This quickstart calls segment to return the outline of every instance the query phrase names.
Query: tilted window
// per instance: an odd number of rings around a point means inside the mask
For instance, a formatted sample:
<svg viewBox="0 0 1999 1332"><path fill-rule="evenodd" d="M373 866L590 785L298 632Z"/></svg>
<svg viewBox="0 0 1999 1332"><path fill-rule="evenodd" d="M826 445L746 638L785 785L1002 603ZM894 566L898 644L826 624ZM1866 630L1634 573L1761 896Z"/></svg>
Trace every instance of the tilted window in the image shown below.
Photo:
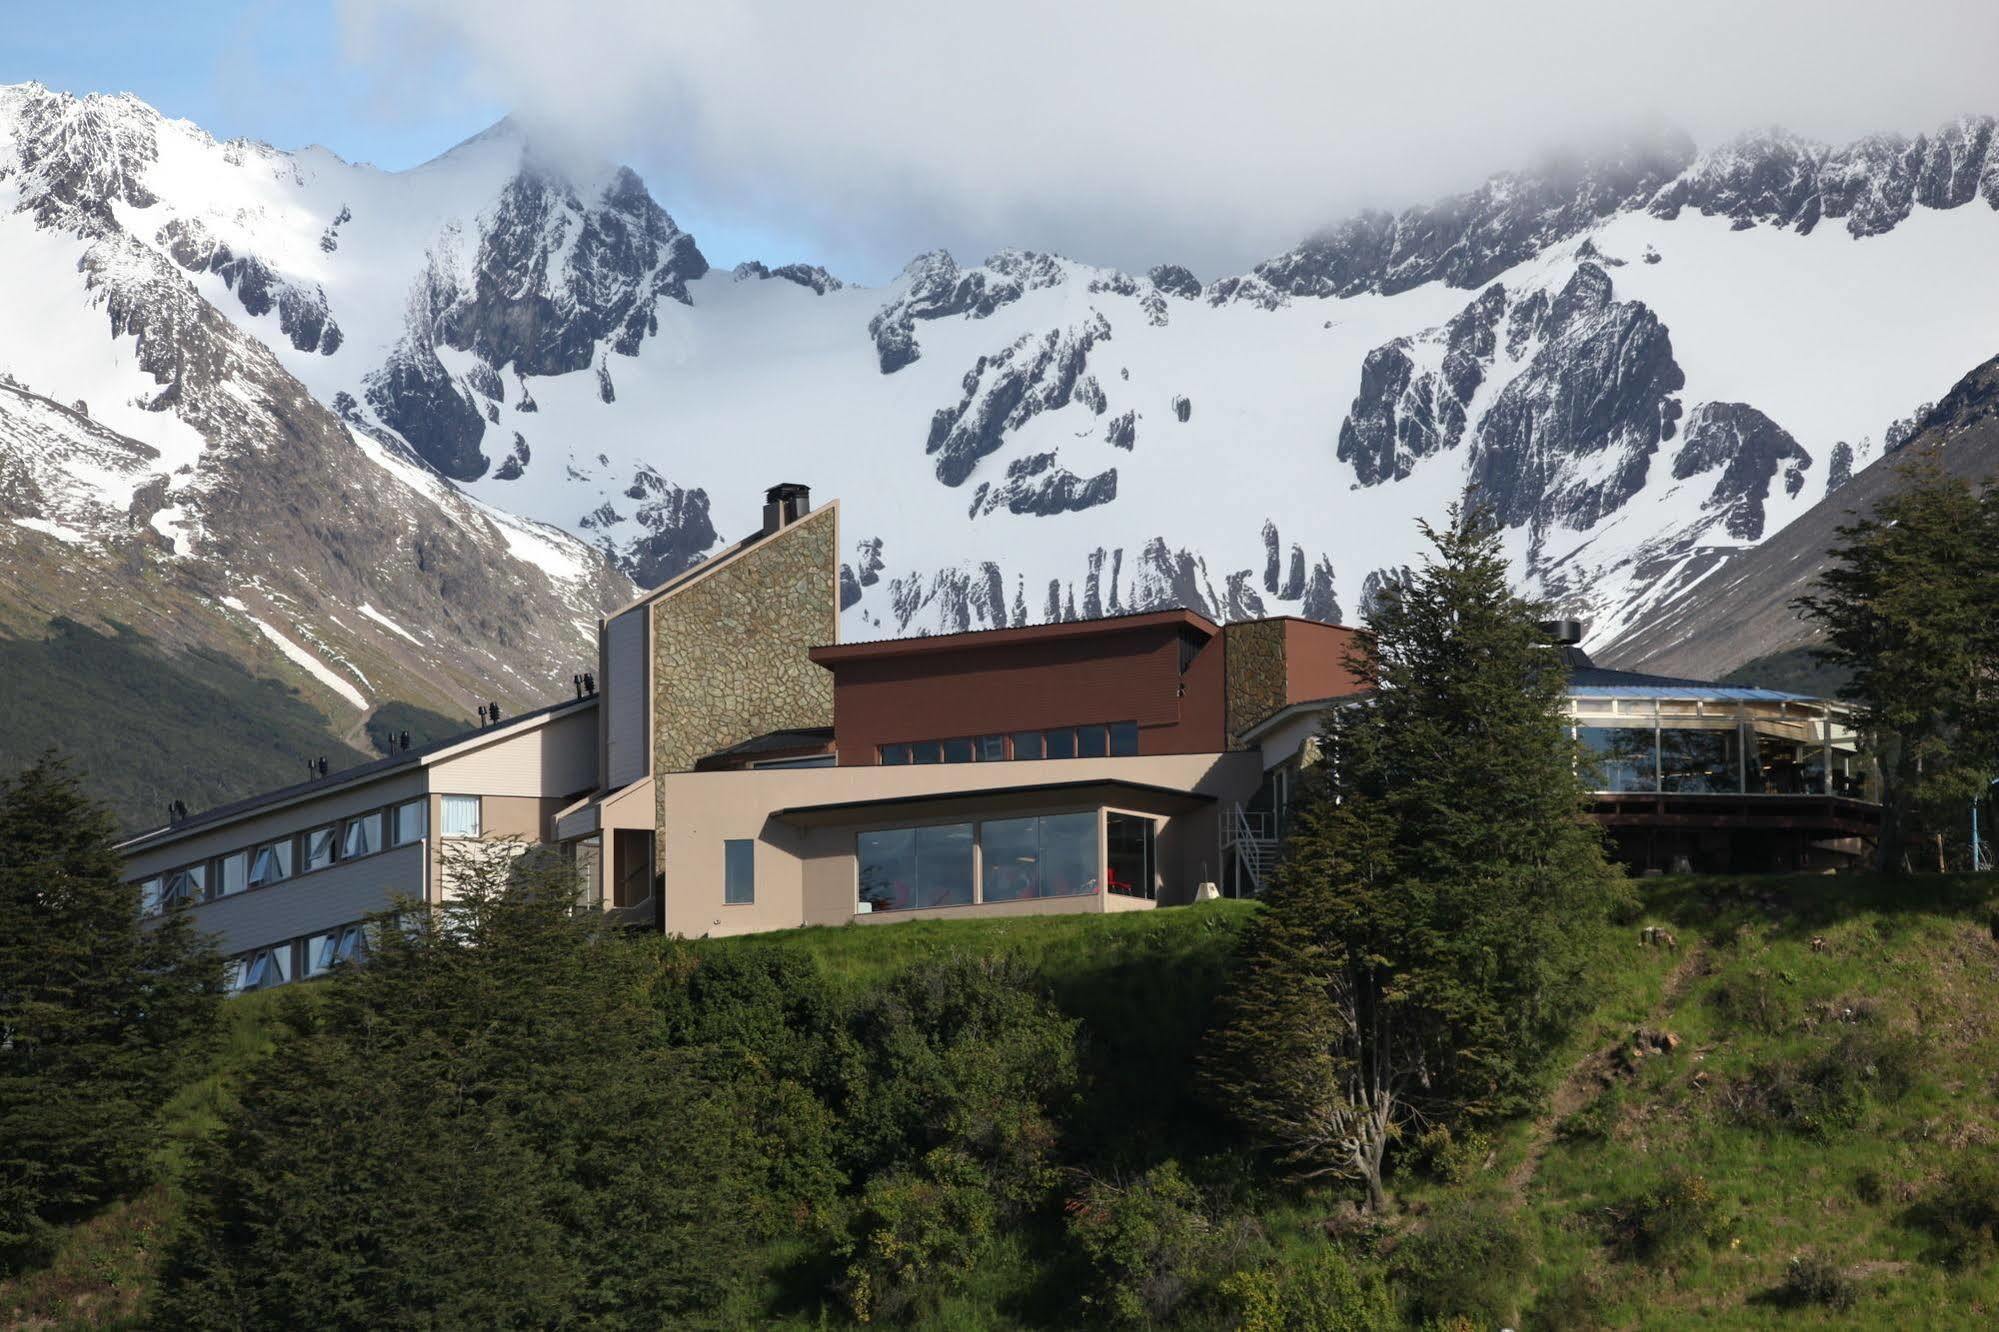
<svg viewBox="0 0 1999 1332"><path fill-rule="evenodd" d="M306 847L305 868L310 871L326 868L334 863L337 840L337 828L330 825L312 830L306 834Z"/></svg>
<svg viewBox="0 0 1999 1332"><path fill-rule="evenodd" d="M252 857L248 878L249 887L255 888L283 881L291 877L293 861L293 845L290 838L258 846Z"/></svg>
<svg viewBox="0 0 1999 1332"><path fill-rule="evenodd" d="M343 859L352 860L373 854L382 849L382 815L377 811L347 820L341 855Z"/></svg>

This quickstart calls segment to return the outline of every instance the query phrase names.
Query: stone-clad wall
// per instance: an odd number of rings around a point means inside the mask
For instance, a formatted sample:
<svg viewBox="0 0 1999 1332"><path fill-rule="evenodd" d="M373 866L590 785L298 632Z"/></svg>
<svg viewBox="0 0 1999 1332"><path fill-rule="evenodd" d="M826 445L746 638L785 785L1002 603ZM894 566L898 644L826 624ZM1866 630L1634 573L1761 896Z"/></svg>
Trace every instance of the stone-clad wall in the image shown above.
<svg viewBox="0 0 1999 1332"><path fill-rule="evenodd" d="M833 725L833 675L807 658L809 647L836 642L838 609L837 508L829 504L712 572L659 599L653 607L654 773L688 772L699 757L774 730Z"/></svg>
<svg viewBox="0 0 1999 1332"><path fill-rule="evenodd" d="M1226 692L1226 725L1231 748L1240 747L1243 733L1283 708L1287 700L1285 621L1278 619L1230 623L1224 629Z"/></svg>

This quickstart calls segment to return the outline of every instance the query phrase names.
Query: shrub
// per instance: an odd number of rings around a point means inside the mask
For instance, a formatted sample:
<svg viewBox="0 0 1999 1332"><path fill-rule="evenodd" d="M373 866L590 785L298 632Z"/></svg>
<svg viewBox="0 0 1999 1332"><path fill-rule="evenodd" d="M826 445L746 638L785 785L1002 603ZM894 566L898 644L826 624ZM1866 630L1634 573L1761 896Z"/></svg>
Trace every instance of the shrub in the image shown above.
<svg viewBox="0 0 1999 1332"><path fill-rule="evenodd" d="M1622 1084L1614 1084L1601 1092L1583 1107L1561 1120L1556 1127L1557 1137L1565 1141L1601 1141L1609 1138L1622 1114L1624 1102L1624 1090Z"/></svg>
<svg viewBox="0 0 1999 1332"><path fill-rule="evenodd" d="M912 1163L941 1146L979 1163L997 1202L1014 1212L1042 1202L1055 1181L1052 1158L1058 1114L1070 1108L1078 1082L1077 1023L1057 1012L1025 965L1016 959L959 957L922 962L899 973L862 1003L854 1015L855 1058L842 1128L849 1167L857 1177Z"/></svg>
<svg viewBox="0 0 1999 1332"><path fill-rule="evenodd" d="M1592 1269L1571 1273L1554 1281L1539 1293L1527 1322L1529 1326L1549 1332L1567 1332L1571 1330L1592 1329L1602 1326L1601 1311L1605 1302L1605 1284L1600 1273Z"/></svg>
<svg viewBox="0 0 1999 1332"><path fill-rule="evenodd" d="M1820 1252L1808 1250L1792 1257L1779 1290L1780 1300L1794 1306L1818 1305L1837 1311L1849 1310L1858 1299L1857 1285L1835 1261Z"/></svg>
<svg viewBox="0 0 1999 1332"><path fill-rule="evenodd" d="M1082 1297L1085 1306L1113 1321L1127 1323L1166 1320L1181 1304L1238 1261L1247 1231L1218 1224L1208 1214L1199 1191L1185 1178L1176 1162L1167 1161L1128 1186L1093 1180L1069 1206L1068 1232L1092 1270L1092 1286Z"/></svg>
<svg viewBox="0 0 1999 1332"><path fill-rule="evenodd" d="M1746 1121L1818 1137L1859 1124L1874 1093L1894 1097L1905 1093L1914 1081L1921 1050L1915 1041L1886 1032L1850 1032L1816 1056L1765 1063L1753 1071L1745 1085L1740 1110Z"/></svg>
<svg viewBox="0 0 1999 1332"><path fill-rule="evenodd" d="M1733 1221L1704 1175L1676 1168L1645 1194L1611 1211L1613 1244L1629 1256L1670 1266L1726 1238Z"/></svg>
<svg viewBox="0 0 1999 1332"><path fill-rule="evenodd" d="M1529 1237L1519 1217L1490 1200L1449 1199L1433 1210L1423 1227L1405 1239L1394 1255L1393 1272L1405 1295L1412 1321L1468 1316L1488 1326L1499 1325L1513 1314L1521 1280L1533 1259Z"/></svg>
<svg viewBox="0 0 1999 1332"><path fill-rule="evenodd" d="M1483 1133L1469 1131L1460 1136L1454 1134L1448 1125L1438 1125L1419 1136L1415 1144L1415 1154L1433 1177L1444 1183L1459 1185L1466 1183L1482 1170L1491 1152L1491 1138Z"/></svg>
<svg viewBox="0 0 1999 1332"><path fill-rule="evenodd" d="M1723 977L1712 992L1712 1004L1719 1015L1729 1022L1764 1034L1779 1034L1795 1026L1801 1016L1802 1008L1789 976L1782 973L1774 974L1760 968Z"/></svg>
<svg viewBox="0 0 1999 1332"><path fill-rule="evenodd" d="M996 1226L996 1204L980 1166L962 1154L939 1148L928 1155L919 1170L895 1170L871 1180L850 1216L839 1254L846 1262L840 1289L855 1319L862 1323L905 1320L920 1316L962 1281L991 1242Z"/></svg>
<svg viewBox="0 0 1999 1332"><path fill-rule="evenodd" d="M1331 1247L1294 1263L1278 1264L1238 1272L1221 1281L1218 1292L1237 1332L1378 1332L1399 1323L1392 1298L1380 1271Z"/></svg>
<svg viewBox="0 0 1999 1332"><path fill-rule="evenodd" d="M1967 1267L1982 1262L1999 1249L1999 1164L1988 1155L1961 1158L1913 1211L1911 1219L1931 1233L1936 1241L1935 1257L1950 1267Z"/></svg>

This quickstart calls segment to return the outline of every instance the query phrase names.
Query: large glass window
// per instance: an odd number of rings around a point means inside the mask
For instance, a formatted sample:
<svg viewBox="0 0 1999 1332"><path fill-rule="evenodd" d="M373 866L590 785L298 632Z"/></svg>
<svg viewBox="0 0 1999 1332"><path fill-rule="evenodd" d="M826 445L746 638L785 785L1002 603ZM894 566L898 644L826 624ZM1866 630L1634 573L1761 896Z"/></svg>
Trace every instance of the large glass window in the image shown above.
<svg viewBox="0 0 1999 1332"><path fill-rule="evenodd" d="M1136 722L1117 722L1109 727L1110 752L1112 756L1136 756L1138 752L1138 728Z"/></svg>
<svg viewBox="0 0 1999 1332"><path fill-rule="evenodd" d="M1045 737L1041 731L1015 733L1012 737L1012 752L1015 760L1035 760L1045 757Z"/></svg>
<svg viewBox="0 0 1999 1332"><path fill-rule="evenodd" d="M873 912L969 904L974 901L974 831L970 823L864 832L857 839L860 898Z"/></svg>
<svg viewBox="0 0 1999 1332"><path fill-rule="evenodd" d="M976 753L975 743L970 737L943 741L943 758L945 763L967 763L975 761Z"/></svg>
<svg viewBox="0 0 1999 1332"><path fill-rule="evenodd" d="M223 857L219 864L218 895L227 896L244 891L247 886L247 875L249 854L245 852L236 852Z"/></svg>
<svg viewBox="0 0 1999 1332"><path fill-rule="evenodd" d="M1002 735L988 735L977 738L978 759L985 762L996 761L1004 761L1007 757L1006 738Z"/></svg>
<svg viewBox="0 0 1999 1332"><path fill-rule="evenodd" d="M1152 819L1110 811L1106 816L1106 887L1109 892L1127 896L1152 899L1156 896L1155 863L1155 845L1156 825Z"/></svg>
<svg viewBox="0 0 1999 1332"><path fill-rule="evenodd" d="M1077 752L1079 757L1090 758L1107 756L1109 752L1107 728L1103 726L1092 725L1077 728L1078 744Z"/></svg>
<svg viewBox="0 0 1999 1332"><path fill-rule="evenodd" d="M891 744L880 747L880 762L884 765L908 765L911 761L910 745L905 744Z"/></svg>
<svg viewBox="0 0 1999 1332"><path fill-rule="evenodd" d="M309 871L319 870L333 865L337 843L337 830L333 825L311 830L306 835L306 847L305 868Z"/></svg>
<svg viewBox="0 0 1999 1332"><path fill-rule="evenodd" d="M293 845L290 838L259 846L252 855L248 877L248 886L254 888L286 880L292 875Z"/></svg>
<svg viewBox="0 0 1999 1332"><path fill-rule="evenodd" d="M1097 816L1094 812L991 821L980 826L980 840L984 867L983 901L998 901L1087 894L1096 892L1098 869Z"/></svg>
<svg viewBox="0 0 1999 1332"><path fill-rule="evenodd" d="M1657 790L1657 756L1655 747L1656 733L1652 727L1616 727L1583 725L1577 729L1586 769L1584 776L1591 789L1606 792L1653 792Z"/></svg>
<svg viewBox="0 0 1999 1332"><path fill-rule="evenodd" d="M380 812L372 812L346 821L341 857L350 860L372 855L382 849L382 816Z"/></svg>
<svg viewBox="0 0 1999 1332"><path fill-rule="evenodd" d="M919 764L935 764L943 761L942 743L938 741L915 742L909 746L912 762Z"/></svg>
<svg viewBox="0 0 1999 1332"><path fill-rule="evenodd" d="M1077 737L1074 728L1064 728L1045 732L1046 757L1050 759L1068 759L1076 756Z"/></svg>
<svg viewBox="0 0 1999 1332"><path fill-rule="evenodd" d="M482 827L480 797L448 795L441 798L441 835L447 837L480 837Z"/></svg>
<svg viewBox="0 0 1999 1332"><path fill-rule="evenodd" d="M1788 795L1824 792L1823 746L1806 743L1799 739L1753 729L1756 747L1749 774L1750 790L1754 793Z"/></svg>
<svg viewBox="0 0 1999 1332"><path fill-rule="evenodd" d="M420 840L427 835L427 799L418 799L403 803L394 810L393 844L400 847Z"/></svg>
<svg viewBox="0 0 1999 1332"><path fill-rule="evenodd" d="M1731 724L1724 729L1667 727L1660 732L1661 789L1670 793L1696 794L1739 793L1741 789L1741 742L1739 728Z"/></svg>
<svg viewBox="0 0 1999 1332"><path fill-rule="evenodd" d="M755 899L754 858L754 841L749 839L730 839L724 841L724 904L753 904Z"/></svg>

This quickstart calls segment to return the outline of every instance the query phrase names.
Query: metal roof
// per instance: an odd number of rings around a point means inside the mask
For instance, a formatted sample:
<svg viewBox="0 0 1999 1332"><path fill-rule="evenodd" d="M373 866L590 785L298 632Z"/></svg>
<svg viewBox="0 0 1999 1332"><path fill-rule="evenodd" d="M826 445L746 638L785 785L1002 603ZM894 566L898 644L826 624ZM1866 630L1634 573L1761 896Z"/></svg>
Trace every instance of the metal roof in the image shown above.
<svg viewBox="0 0 1999 1332"><path fill-rule="evenodd" d="M596 705L599 695L594 694L568 699L504 719L500 724L472 729L392 756L363 763L316 778L190 814L186 819L140 832L117 844L117 849L128 852L147 845L173 840L184 834L293 801L325 794L418 765L443 751L468 742L495 739L529 723L539 721L556 712Z"/></svg>

